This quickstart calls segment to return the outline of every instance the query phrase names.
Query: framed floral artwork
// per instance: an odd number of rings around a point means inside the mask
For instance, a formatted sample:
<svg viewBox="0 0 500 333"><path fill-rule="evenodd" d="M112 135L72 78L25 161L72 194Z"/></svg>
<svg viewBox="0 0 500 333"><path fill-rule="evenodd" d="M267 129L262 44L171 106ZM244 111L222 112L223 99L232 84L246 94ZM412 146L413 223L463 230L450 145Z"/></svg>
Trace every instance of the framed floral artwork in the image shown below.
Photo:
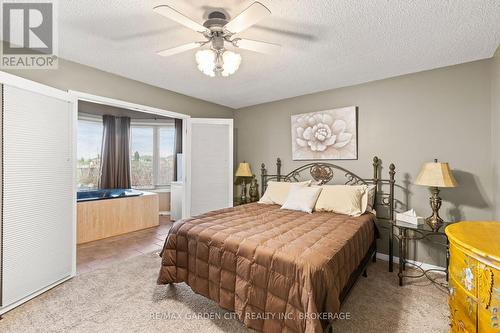
<svg viewBox="0 0 500 333"><path fill-rule="evenodd" d="M357 107L351 106L341 108L300 114L291 116L292 146L292 156L293 160L340 160L357 159Z"/></svg>

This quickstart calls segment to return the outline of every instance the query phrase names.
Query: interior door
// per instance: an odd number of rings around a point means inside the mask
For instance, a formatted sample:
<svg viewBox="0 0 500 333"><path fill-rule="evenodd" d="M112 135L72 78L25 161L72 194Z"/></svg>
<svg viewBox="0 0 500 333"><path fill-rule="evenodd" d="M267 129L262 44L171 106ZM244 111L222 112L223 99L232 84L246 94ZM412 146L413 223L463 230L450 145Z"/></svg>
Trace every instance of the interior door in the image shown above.
<svg viewBox="0 0 500 333"><path fill-rule="evenodd" d="M46 289L70 277L74 272L75 247L74 238L75 197L73 145L74 141L74 123L71 99L67 93L31 82L14 79L16 85L3 84L2 165L2 254L2 292L0 313L32 297Z"/></svg>
<svg viewBox="0 0 500 333"><path fill-rule="evenodd" d="M187 125L188 151L186 155L186 184L184 217L198 215L214 210L232 206L233 200L233 119L191 118L186 121Z"/></svg>

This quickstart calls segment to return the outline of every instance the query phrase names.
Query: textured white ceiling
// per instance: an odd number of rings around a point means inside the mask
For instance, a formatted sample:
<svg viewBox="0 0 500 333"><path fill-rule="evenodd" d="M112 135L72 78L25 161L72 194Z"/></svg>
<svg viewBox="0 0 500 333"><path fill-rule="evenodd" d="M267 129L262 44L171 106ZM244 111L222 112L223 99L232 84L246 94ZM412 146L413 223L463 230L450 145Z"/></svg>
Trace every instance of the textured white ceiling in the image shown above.
<svg viewBox="0 0 500 333"><path fill-rule="evenodd" d="M134 0L67 0L59 2L59 18L60 56L67 59L184 94L231 107L237 108L429 69L491 57L500 43L500 0L492 0L260 0L272 11L272 15L240 35L242 37L282 44L280 56L270 56L241 50L243 60L239 71L229 78L209 78L197 70L194 58L195 50L167 58L157 56L156 51L199 40L200 35L153 12L152 8L159 4L168 4L202 24L209 10L224 8L232 18L255 1L249 0L156 0L152 1Z"/></svg>

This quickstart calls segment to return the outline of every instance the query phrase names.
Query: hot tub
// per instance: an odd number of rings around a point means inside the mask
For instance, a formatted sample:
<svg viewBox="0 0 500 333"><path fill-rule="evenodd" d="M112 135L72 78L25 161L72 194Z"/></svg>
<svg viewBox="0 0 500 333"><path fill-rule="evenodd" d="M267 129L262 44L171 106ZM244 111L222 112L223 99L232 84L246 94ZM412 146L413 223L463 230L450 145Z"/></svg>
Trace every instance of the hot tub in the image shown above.
<svg viewBox="0 0 500 333"><path fill-rule="evenodd" d="M133 189L99 189L101 190L79 191L77 193L77 202L97 200L110 199L135 196L139 196L144 193Z"/></svg>
<svg viewBox="0 0 500 333"><path fill-rule="evenodd" d="M79 244L110 237L156 226L159 224L159 216L158 195L154 193L139 191L130 189L110 189L108 190L82 191L77 193L77 243Z"/></svg>

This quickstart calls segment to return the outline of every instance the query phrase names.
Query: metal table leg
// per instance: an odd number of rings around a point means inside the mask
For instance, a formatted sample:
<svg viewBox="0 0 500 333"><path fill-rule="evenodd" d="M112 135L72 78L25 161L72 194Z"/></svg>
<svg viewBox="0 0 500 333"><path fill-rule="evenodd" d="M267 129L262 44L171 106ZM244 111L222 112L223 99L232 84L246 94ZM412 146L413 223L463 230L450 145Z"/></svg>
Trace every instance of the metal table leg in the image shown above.
<svg viewBox="0 0 500 333"><path fill-rule="evenodd" d="M393 251L394 227L391 222L390 228L389 239L389 272L393 272Z"/></svg>
<svg viewBox="0 0 500 333"><path fill-rule="evenodd" d="M399 228L399 235L398 239L399 251L399 265L398 270L399 286L403 286L403 274L404 256L403 242L404 242L403 232L402 228Z"/></svg>

